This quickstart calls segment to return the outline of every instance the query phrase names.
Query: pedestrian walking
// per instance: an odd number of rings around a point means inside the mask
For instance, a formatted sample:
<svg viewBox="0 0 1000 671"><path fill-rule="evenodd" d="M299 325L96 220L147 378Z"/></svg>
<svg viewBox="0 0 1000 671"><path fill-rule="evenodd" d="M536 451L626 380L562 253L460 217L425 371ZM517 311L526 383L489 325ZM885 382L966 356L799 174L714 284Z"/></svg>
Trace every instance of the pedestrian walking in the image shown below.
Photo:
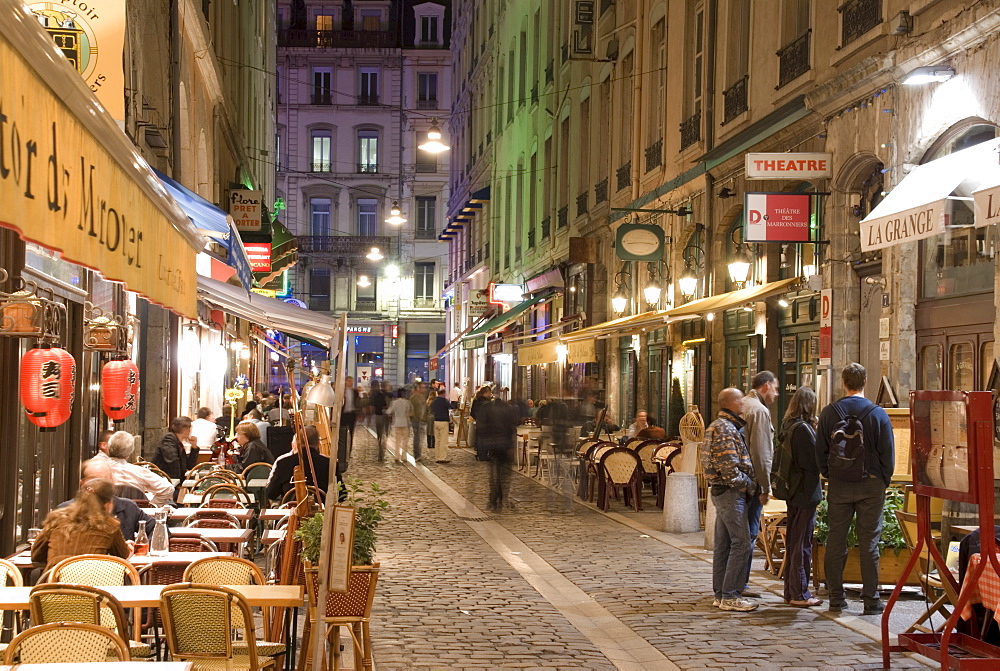
<svg viewBox="0 0 1000 671"><path fill-rule="evenodd" d="M815 446L816 442L816 394L809 386L799 388L791 398L779 431L779 443L783 446L785 454L791 454L790 475L788 483L786 537L785 541L784 600L790 605L798 607L810 607L822 605L823 601L813 596L809 588L812 565L812 542L817 506L822 496Z"/></svg>
<svg viewBox="0 0 1000 671"><path fill-rule="evenodd" d="M505 506L510 509L514 507L509 498L509 486L516 442L517 410L506 402L498 399L481 407L477 424L477 450L481 445L489 462L489 473L490 489L488 509L493 512L498 512Z"/></svg>
<svg viewBox="0 0 1000 671"><path fill-rule="evenodd" d="M855 523L860 555L864 615L880 614L884 609L878 590L879 583L878 566L880 555L879 547L886 490L892 478L895 460L893 431L887 412L864 397L866 370L860 363L850 363L842 370L842 380L846 395L825 407L820 414L817 431L816 450L820 471L828 480L827 498L829 529L824 567L829 595L829 611L841 612L848 606L843 585L843 572L848 552L847 537L851 524ZM851 458L860 454L864 458Z"/></svg>
<svg viewBox="0 0 1000 671"><path fill-rule="evenodd" d="M376 388L372 395L371 399L378 449L378 461L384 461L385 455L385 442L387 438L389 423L389 416L386 411L392 399L391 386L386 382L376 383Z"/></svg>
<svg viewBox="0 0 1000 671"><path fill-rule="evenodd" d="M392 436L397 457L396 462L400 462L405 451L410 427L411 403L406 397L405 388L400 388L397 392L396 397L389 406L387 412L391 418Z"/></svg>
<svg viewBox="0 0 1000 671"><path fill-rule="evenodd" d="M761 514L763 506L769 499L770 489L770 478L774 447L774 430L770 413L768 407L778 398L778 384L776 376L770 371L765 370L757 373L751 380L751 390L744 398L742 417L746 423L744 433L753 465L759 496L749 501L747 510L749 525L751 548L755 547L761 524ZM750 589L748 584L743 595L752 598L759 598L760 594ZM747 575L749 576L753 553L748 561Z"/></svg>
<svg viewBox="0 0 1000 671"><path fill-rule="evenodd" d="M437 463L449 463L448 452L448 445L450 410L450 403L447 397L447 392L443 385L438 388L437 396L431 401L430 410L433 421L433 427L435 435L435 459Z"/></svg>
<svg viewBox="0 0 1000 671"><path fill-rule="evenodd" d="M414 390L410 397L411 410L410 415L410 420L413 433L413 453L414 459L420 460L421 456L421 438L426 431L425 426L427 415L427 397L425 385L421 382L414 383Z"/></svg>
<svg viewBox="0 0 1000 671"><path fill-rule="evenodd" d="M701 463L716 511L713 558L713 577L714 605L722 610L745 612L755 610L758 606L757 602L742 595L747 582L749 561L752 551L747 512L750 501L758 496L752 461L742 431L746 424L741 416L744 398L741 390L727 387L719 395L720 410L717 417L706 430L700 453Z"/></svg>
<svg viewBox="0 0 1000 671"><path fill-rule="evenodd" d="M485 448L480 447L478 439L478 419L483 408L493 401L493 397L492 388L488 385L483 385L477 391L470 407L470 416L474 421L470 426L471 445L474 447L477 460L483 461L488 460Z"/></svg>

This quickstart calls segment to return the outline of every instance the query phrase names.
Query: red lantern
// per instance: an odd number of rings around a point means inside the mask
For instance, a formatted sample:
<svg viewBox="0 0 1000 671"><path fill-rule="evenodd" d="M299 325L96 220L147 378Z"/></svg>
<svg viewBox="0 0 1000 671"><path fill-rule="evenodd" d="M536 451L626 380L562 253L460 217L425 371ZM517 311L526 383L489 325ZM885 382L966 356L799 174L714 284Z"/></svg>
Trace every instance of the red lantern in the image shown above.
<svg viewBox="0 0 1000 671"><path fill-rule="evenodd" d="M111 361L104 365L101 372L102 406L106 415L114 421L121 421L131 415L137 408L139 389L139 371L136 365L129 359Z"/></svg>
<svg viewBox="0 0 1000 671"><path fill-rule="evenodd" d="M20 379L20 397L30 421L45 430L51 430L65 422L70 416L75 393L76 362L71 354L63 349L44 346L27 351L21 362Z"/></svg>

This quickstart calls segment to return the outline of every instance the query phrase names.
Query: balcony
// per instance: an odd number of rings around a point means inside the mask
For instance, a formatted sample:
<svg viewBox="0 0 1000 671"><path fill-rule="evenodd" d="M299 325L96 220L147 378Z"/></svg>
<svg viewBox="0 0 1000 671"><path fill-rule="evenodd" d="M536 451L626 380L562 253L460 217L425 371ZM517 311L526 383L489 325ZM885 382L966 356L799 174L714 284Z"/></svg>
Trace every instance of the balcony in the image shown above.
<svg viewBox="0 0 1000 671"><path fill-rule="evenodd" d="M379 172L377 163L358 163L357 166L357 173L362 174L374 174Z"/></svg>
<svg viewBox="0 0 1000 671"><path fill-rule="evenodd" d="M359 94L357 97L357 104L361 106L375 106L379 105L379 96L376 94Z"/></svg>
<svg viewBox="0 0 1000 671"><path fill-rule="evenodd" d="M777 52L779 60L779 77L777 89L779 89L805 73L810 69L810 61L809 54L811 29L807 31Z"/></svg>
<svg viewBox="0 0 1000 671"><path fill-rule="evenodd" d="M606 178L595 184L595 205L607 201L608 197L608 179Z"/></svg>
<svg viewBox="0 0 1000 671"><path fill-rule="evenodd" d="M548 84L554 82L554 64L551 59L545 69L545 83Z"/></svg>
<svg viewBox="0 0 1000 671"><path fill-rule="evenodd" d="M311 104L316 105L333 105L333 97L331 92L319 92L311 94Z"/></svg>
<svg viewBox="0 0 1000 671"><path fill-rule="evenodd" d="M432 228L416 228L414 236L416 240L432 240L436 239L436 232L435 228L431 227Z"/></svg>
<svg viewBox="0 0 1000 671"><path fill-rule="evenodd" d="M506 250L504 256L504 268L509 268L510 266L510 254L509 250Z"/></svg>
<svg viewBox="0 0 1000 671"><path fill-rule="evenodd" d="M724 112L723 125L730 122L748 110L748 75L744 75L723 92L724 102Z"/></svg>
<svg viewBox="0 0 1000 671"><path fill-rule="evenodd" d="M288 29L279 32L279 47L347 48L391 48L395 46L396 41L394 32L388 31L342 30L316 30Z"/></svg>
<svg viewBox="0 0 1000 671"><path fill-rule="evenodd" d="M528 248L531 249L535 247L536 241L536 234L533 225L528 231L527 235L528 239Z"/></svg>
<svg viewBox="0 0 1000 671"><path fill-rule="evenodd" d="M837 9L841 12L842 28L841 46L845 46L857 39L882 22L882 0L848 0Z"/></svg>
<svg viewBox="0 0 1000 671"><path fill-rule="evenodd" d="M520 261L521 260L522 252L522 247L519 245L515 247L515 255L514 257L516 262Z"/></svg>
<svg viewBox="0 0 1000 671"><path fill-rule="evenodd" d="M630 160L616 170L617 184L617 190L619 191L629 187L632 183L631 176L632 165Z"/></svg>
<svg viewBox="0 0 1000 671"><path fill-rule="evenodd" d="M322 172L324 173L332 171L332 164L328 161L315 161L311 162L310 167L310 172L314 173L318 173Z"/></svg>
<svg viewBox="0 0 1000 671"><path fill-rule="evenodd" d="M417 109L438 109L439 102L436 98L434 99L417 99Z"/></svg>
<svg viewBox="0 0 1000 671"><path fill-rule="evenodd" d="M680 124L680 136L681 140L680 145L681 151L701 140L701 112L699 111L689 117Z"/></svg>
<svg viewBox="0 0 1000 671"><path fill-rule="evenodd" d="M541 238L545 239L549 238L550 234L550 224L551 222L550 217L544 217L541 222Z"/></svg>
<svg viewBox="0 0 1000 671"><path fill-rule="evenodd" d="M360 312L377 312L377 301L373 299L356 299L355 304L355 311Z"/></svg>
<svg viewBox="0 0 1000 671"><path fill-rule="evenodd" d="M297 236L299 254L333 254L347 256L359 256L363 257L369 253L372 247L377 247L382 250L390 249L392 242L392 238L387 236Z"/></svg>
<svg viewBox="0 0 1000 671"><path fill-rule="evenodd" d="M589 190L581 193L577 196L576 203L576 216L582 216L588 212L588 202Z"/></svg>
<svg viewBox="0 0 1000 671"><path fill-rule="evenodd" d="M663 144L662 138L645 148L645 172L647 173L661 166L662 166Z"/></svg>
<svg viewBox="0 0 1000 671"><path fill-rule="evenodd" d="M482 262L483 258L483 249L481 248L477 250L476 257L476 263Z"/></svg>
<svg viewBox="0 0 1000 671"><path fill-rule="evenodd" d="M557 228L562 229L568 226L568 213L569 209L568 206L564 206L557 211Z"/></svg>
<svg viewBox="0 0 1000 671"><path fill-rule="evenodd" d="M437 305L435 299L431 297L419 297L414 299L413 307L417 309L433 309L437 308Z"/></svg>
<svg viewBox="0 0 1000 671"><path fill-rule="evenodd" d="M539 101L539 93L537 83L531 90L531 105L537 105Z"/></svg>
<svg viewBox="0 0 1000 671"><path fill-rule="evenodd" d="M428 161L424 162L419 160L415 165L415 171L418 173L437 173L437 166L436 155L434 162Z"/></svg>

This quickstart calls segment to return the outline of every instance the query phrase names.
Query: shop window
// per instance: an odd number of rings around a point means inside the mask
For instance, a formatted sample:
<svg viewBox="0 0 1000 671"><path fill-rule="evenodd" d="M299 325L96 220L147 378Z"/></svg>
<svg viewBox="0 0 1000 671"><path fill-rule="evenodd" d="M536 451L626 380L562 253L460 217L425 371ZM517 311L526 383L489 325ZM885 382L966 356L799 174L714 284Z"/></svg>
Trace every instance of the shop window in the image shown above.
<svg viewBox="0 0 1000 671"><path fill-rule="evenodd" d="M429 380L429 367L428 363L430 352L430 334L416 334L406 333L405 338L406 374L406 382L412 382L418 378L424 381Z"/></svg>
<svg viewBox="0 0 1000 671"><path fill-rule="evenodd" d="M726 349L726 387L744 388L749 379L749 355L750 349L749 344L739 344L735 345L728 345Z"/></svg>
<svg viewBox="0 0 1000 671"><path fill-rule="evenodd" d="M358 236L374 236L378 235L377 211L379 202L375 199L357 199L358 223Z"/></svg>
<svg viewBox="0 0 1000 671"><path fill-rule="evenodd" d="M920 351L920 371L921 375L920 388L924 390L943 390L941 351L941 345L934 344L923 347Z"/></svg>
<svg viewBox="0 0 1000 671"><path fill-rule="evenodd" d="M980 348L980 378L982 382L979 389L988 391L990 378L995 364L994 347L994 342L990 341L982 344Z"/></svg>
<svg viewBox="0 0 1000 671"><path fill-rule="evenodd" d="M973 344L966 342L952 344L949 349L949 388L958 391L971 391L976 389L974 372L975 360L975 352Z"/></svg>

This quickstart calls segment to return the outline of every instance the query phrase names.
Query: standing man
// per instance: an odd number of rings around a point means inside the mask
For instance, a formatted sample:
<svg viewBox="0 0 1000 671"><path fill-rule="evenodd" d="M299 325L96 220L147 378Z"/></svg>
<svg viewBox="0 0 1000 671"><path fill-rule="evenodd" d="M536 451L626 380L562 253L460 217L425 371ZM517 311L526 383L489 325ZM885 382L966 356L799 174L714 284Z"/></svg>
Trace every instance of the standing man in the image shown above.
<svg viewBox="0 0 1000 671"><path fill-rule="evenodd" d="M846 395L825 407L820 414L817 431L816 448L820 471L828 480L828 509L829 531L826 549L825 570L831 612L842 612L847 606L843 582L843 571L848 552L846 536L855 517L863 586L864 615L881 614L884 609L878 590L879 585L878 564L880 556L879 545L882 527L885 492L891 481L895 464L894 441L890 420L884 410L864 397L867 370L859 363L850 363L842 370L842 380ZM843 467L840 462L831 460L831 452L836 456L852 438L863 441L864 468ZM862 435L856 434L859 423Z"/></svg>
<svg viewBox="0 0 1000 671"><path fill-rule="evenodd" d="M384 449L386 436L388 429L388 422L389 418L386 414L386 410L391 400L391 393L388 383L384 382L379 382L375 384L375 390L372 395L371 402L374 417L378 449L378 461L384 461Z"/></svg>
<svg viewBox="0 0 1000 671"><path fill-rule="evenodd" d="M430 412L433 419L435 458L437 463L449 463L448 452L448 445L450 410L450 403L447 398L447 393L443 385L438 388L436 397L431 401Z"/></svg>
<svg viewBox="0 0 1000 671"><path fill-rule="evenodd" d="M345 386L344 403L341 410L339 432L339 443L337 468L339 473L346 472L353 445L353 438L356 420L356 415L358 404L358 395L354 385L354 378L348 375L345 379Z"/></svg>
<svg viewBox="0 0 1000 671"><path fill-rule="evenodd" d="M413 458L418 461L421 457L421 437L425 432L425 424L428 412L426 389L424 382L415 382L414 389L409 399L411 406L410 420L413 433Z"/></svg>
<svg viewBox="0 0 1000 671"><path fill-rule="evenodd" d="M744 399L742 417L746 424L744 432L753 465L759 495L748 503L748 517L751 542L751 557L760 529L762 507L769 500L770 488L770 476L773 459L774 430L770 413L768 408L778 396L778 383L776 377L772 372L765 370L757 373L751 381L751 390ZM751 598L760 598L760 593L745 589L743 596ZM748 561L747 575L749 578L750 564Z"/></svg>
<svg viewBox="0 0 1000 671"><path fill-rule="evenodd" d="M741 430L746 425L740 414L743 409L744 394L738 389L726 387L719 395L720 410L717 417L707 428L701 447L700 458L716 512L713 564L713 577L714 605L725 611L749 612L759 607L756 602L742 595L748 579L747 567L752 551L747 511L751 500L757 498L758 494L752 461Z"/></svg>
<svg viewBox="0 0 1000 671"><path fill-rule="evenodd" d="M457 410L461 402L463 394L460 385L456 382L451 390L450 398L451 408Z"/></svg>

